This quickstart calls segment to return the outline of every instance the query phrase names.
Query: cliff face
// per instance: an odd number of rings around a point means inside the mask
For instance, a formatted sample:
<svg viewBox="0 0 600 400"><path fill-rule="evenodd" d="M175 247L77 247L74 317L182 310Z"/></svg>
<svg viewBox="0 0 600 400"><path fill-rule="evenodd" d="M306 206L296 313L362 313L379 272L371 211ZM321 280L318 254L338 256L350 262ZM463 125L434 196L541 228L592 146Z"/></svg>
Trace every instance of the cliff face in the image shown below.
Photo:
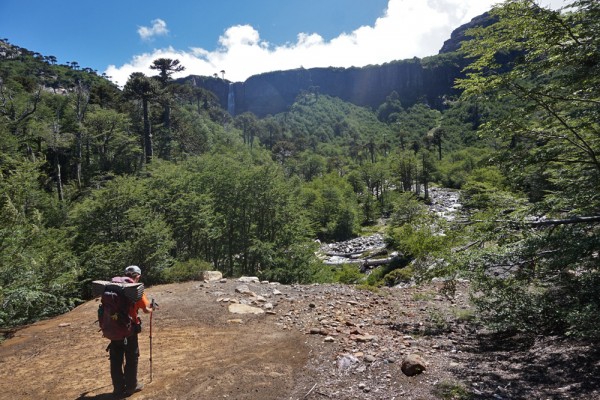
<svg viewBox="0 0 600 400"><path fill-rule="evenodd" d="M324 68L302 69L272 72L253 76L244 82L231 84L227 81L216 78L189 77L185 80L194 80L196 85L216 93L222 107L235 115L248 111L262 117L286 111L301 92L310 91L333 96L357 105L375 108L385 101L386 97L393 91L397 92L403 105L408 107L418 101L425 101L433 107L441 107L442 97L458 93L452 86L455 79L461 75L459 63L446 61L430 65L418 59L393 62L378 66L370 66L362 68Z"/></svg>
<svg viewBox="0 0 600 400"><path fill-rule="evenodd" d="M460 69L446 65L427 69L419 59L414 59L375 66L360 68L325 68L301 69L263 74L249 78L236 94L236 112L250 111L259 116L285 111L302 91L312 91L340 98L357 105L375 108L385 101L386 97L393 91L399 93L402 104L409 105L423 99L433 106L440 105L441 96L454 93L452 85L455 78L460 75Z"/></svg>
<svg viewBox="0 0 600 400"><path fill-rule="evenodd" d="M462 70L467 63L455 52L464 38L466 29L477 25L490 23L489 17L485 13L455 30L438 55L422 59L417 58L361 68L317 68L270 72L250 77L244 82L231 83L220 78L189 77L184 80L194 79L196 85L212 91L218 96L222 107L234 115L249 111L261 117L286 111L301 92L310 91L333 96L357 105L377 108L393 90L399 94L401 103L406 107L422 100L434 108L440 108L444 97L458 94L457 90L453 88L455 79L462 76Z"/></svg>

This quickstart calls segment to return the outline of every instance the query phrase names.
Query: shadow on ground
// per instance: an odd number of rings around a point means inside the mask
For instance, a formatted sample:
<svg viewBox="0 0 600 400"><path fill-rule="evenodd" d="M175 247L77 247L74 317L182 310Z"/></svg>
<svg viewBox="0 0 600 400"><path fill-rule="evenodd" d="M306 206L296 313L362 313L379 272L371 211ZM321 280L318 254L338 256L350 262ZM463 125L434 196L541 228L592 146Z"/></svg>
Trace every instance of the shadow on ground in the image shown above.
<svg viewBox="0 0 600 400"><path fill-rule="evenodd" d="M475 394L474 399L530 399L560 399L564 398L589 399L600 399L600 346L591 342L578 342L555 337L544 337L519 334L477 334L468 339L457 355L458 362L462 359L461 367L453 371L460 380L470 385L469 391Z"/></svg>

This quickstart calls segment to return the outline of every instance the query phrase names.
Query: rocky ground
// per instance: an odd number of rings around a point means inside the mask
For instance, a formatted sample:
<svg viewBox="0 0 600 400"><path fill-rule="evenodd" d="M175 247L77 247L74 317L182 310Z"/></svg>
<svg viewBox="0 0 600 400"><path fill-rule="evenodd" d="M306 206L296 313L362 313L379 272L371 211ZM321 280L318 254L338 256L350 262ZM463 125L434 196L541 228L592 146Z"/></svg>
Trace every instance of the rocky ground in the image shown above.
<svg viewBox="0 0 600 400"><path fill-rule="evenodd" d="M254 281L225 280L210 282L196 282L150 287L146 292L162 306L153 318L153 363L151 376L149 357L149 319L144 317L144 332L141 336L140 378L147 386L132 399L493 399L595 399L600 397L600 352L596 345L553 338L493 336L473 322L474 313L468 302L468 282L459 283L455 299L445 297L438 283L420 287L390 288L371 291L343 285L288 286ZM105 349L107 341L101 337L94 322L97 302L91 301L65 315L24 328L0 345L0 399L109 399L111 388ZM403 361L410 355L418 355L424 362L425 371L409 377L402 371Z"/></svg>

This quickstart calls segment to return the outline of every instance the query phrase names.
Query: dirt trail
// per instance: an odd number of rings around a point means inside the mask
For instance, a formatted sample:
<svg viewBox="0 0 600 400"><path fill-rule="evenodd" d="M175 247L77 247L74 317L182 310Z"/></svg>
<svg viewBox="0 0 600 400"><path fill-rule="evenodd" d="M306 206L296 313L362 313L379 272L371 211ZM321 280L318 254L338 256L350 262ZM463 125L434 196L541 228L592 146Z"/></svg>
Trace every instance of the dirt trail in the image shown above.
<svg viewBox="0 0 600 400"><path fill-rule="evenodd" d="M131 397L137 399L280 399L290 392L308 357L308 350L304 343L306 337L299 332L284 332L275 330L264 321L269 317L243 316L243 324L227 322L238 317L229 314L224 306L197 289L198 281L184 284L159 286L146 290L148 295L160 300L160 309L153 316L153 380L150 384L149 345L149 320L147 315L142 315L144 330L140 335L141 353L138 376L146 385L143 391ZM15 337L0 345L0 399L26 399L110 399L112 390L108 373L107 340L101 337L94 322L98 302L91 301L60 317L39 323L17 332Z"/></svg>

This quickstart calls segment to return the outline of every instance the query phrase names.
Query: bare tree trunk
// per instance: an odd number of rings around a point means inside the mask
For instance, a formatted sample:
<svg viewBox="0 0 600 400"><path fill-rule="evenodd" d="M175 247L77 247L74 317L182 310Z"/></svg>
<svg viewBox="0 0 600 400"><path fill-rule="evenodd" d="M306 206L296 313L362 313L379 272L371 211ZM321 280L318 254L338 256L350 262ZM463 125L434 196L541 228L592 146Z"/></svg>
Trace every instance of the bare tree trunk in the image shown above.
<svg viewBox="0 0 600 400"><path fill-rule="evenodd" d="M83 122L89 101L89 90L78 80L76 103L76 110L78 125L78 131L76 134L76 152L75 156L76 160L76 178L78 189L82 189L82 173L83 151L82 152L83 144Z"/></svg>
<svg viewBox="0 0 600 400"><path fill-rule="evenodd" d="M76 140L76 152L75 156L76 160L76 178L78 190L82 188L82 161L83 157L82 152L82 134L80 130L75 134Z"/></svg>
<svg viewBox="0 0 600 400"><path fill-rule="evenodd" d="M145 162L148 163L152 162L153 154L152 137L148 106L148 102L147 98L142 100L143 110L143 118L144 132L143 145L145 158Z"/></svg>
<svg viewBox="0 0 600 400"><path fill-rule="evenodd" d="M56 153L55 153L56 175L56 182L58 198L60 202L64 202L64 195L62 181L61 170L61 166L58 158L58 154Z"/></svg>

